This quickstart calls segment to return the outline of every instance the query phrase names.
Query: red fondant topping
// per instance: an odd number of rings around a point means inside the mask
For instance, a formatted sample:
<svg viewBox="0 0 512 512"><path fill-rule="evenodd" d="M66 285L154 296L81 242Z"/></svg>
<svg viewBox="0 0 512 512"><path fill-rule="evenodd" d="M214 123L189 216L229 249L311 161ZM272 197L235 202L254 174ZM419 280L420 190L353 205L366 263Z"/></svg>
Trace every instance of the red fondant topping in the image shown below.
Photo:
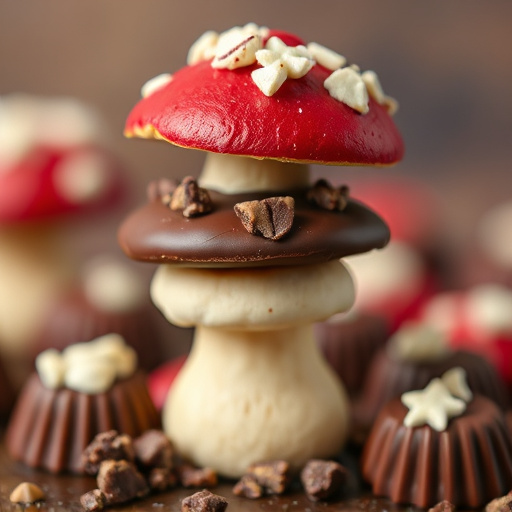
<svg viewBox="0 0 512 512"><path fill-rule="evenodd" d="M172 81L138 103L128 117L125 128L126 136L138 136L152 127L169 142L184 147L222 153L284 160L338 164L387 165L401 160L404 151L402 139L393 121L383 106L370 99L369 112L363 115L331 97L323 84L331 72L317 64L301 79L288 79L272 97L266 97L255 84L250 74L259 64L233 70L213 69L207 60L194 65L185 67L174 74Z"/></svg>

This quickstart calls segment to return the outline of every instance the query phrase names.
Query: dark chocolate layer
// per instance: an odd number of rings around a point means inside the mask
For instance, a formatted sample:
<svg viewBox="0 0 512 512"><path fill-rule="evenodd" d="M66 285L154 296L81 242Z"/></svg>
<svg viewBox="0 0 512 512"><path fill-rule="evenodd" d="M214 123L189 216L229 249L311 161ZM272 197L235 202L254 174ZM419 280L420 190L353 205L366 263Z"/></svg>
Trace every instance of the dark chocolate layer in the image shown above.
<svg viewBox="0 0 512 512"><path fill-rule="evenodd" d="M359 202L350 199L347 207L342 212L323 210L310 204L306 198L306 190L301 189L280 194L274 192L227 195L210 191L214 211L209 214L193 218L185 218L180 211L173 211L158 201L150 202L130 215L121 226L118 239L126 255L136 260L163 263L179 263L189 265L210 267L240 265L254 266L297 265L323 262L384 247L390 238L388 227L380 217ZM247 232L233 210L235 203L280 195L291 195L295 200L295 215L291 231L279 241L273 241Z"/></svg>

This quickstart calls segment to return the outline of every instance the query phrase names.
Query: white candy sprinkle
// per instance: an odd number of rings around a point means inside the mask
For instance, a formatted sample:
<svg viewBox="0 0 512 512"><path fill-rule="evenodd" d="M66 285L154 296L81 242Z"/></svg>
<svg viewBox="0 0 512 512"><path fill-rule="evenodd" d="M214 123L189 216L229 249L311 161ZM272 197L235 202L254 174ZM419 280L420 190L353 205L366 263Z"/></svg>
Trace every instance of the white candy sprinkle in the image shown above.
<svg viewBox="0 0 512 512"><path fill-rule="evenodd" d="M271 96L277 91L287 78L298 79L308 73L315 63L307 48L301 45L294 47L289 47L277 37L271 37L267 42L265 48L256 52L256 60L264 67L253 71L251 77L260 90L267 96Z"/></svg>
<svg viewBox="0 0 512 512"><path fill-rule="evenodd" d="M308 50L316 62L322 66L332 71L333 71L346 65L346 58L338 53L317 43L313 42L307 45Z"/></svg>
<svg viewBox="0 0 512 512"><path fill-rule="evenodd" d="M367 88L369 95L376 101L380 104L386 107L387 110L390 115L394 115L398 109L398 102L394 99L386 95L383 90L377 75L374 71L369 70L362 73L362 78Z"/></svg>
<svg viewBox="0 0 512 512"><path fill-rule="evenodd" d="M141 97L146 98L165 86L172 81L172 75L169 73L163 73L154 77L149 80L142 86L141 91Z"/></svg>
<svg viewBox="0 0 512 512"><path fill-rule="evenodd" d="M350 67L345 68L334 71L325 81L324 85L334 99L344 103L350 107L363 114L367 113L369 109L368 104L369 99L366 86L359 73Z"/></svg>

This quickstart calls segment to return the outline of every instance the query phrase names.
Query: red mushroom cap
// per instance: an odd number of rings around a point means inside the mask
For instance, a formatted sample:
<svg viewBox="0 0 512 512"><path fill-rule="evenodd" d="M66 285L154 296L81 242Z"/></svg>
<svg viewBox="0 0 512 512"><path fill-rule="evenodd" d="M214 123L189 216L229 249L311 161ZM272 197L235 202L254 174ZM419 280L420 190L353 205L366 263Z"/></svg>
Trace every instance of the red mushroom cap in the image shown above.
<svg viewBox="0 0 512 512"><path fill-rule="evenodd" d="M269 97L260 90L251 78L251 72L261 67L258 63L232 70L212 68L210 59L195 64L187 66L174 74L169 82L141 100L130 113L125 126L125 136L162 139L182 147L236 155L292 161L330 164L375 165L393 164L401 159L404 151L402 138L386 108L370 97L368 113L362 114L334 98L323 85L332 71L316 63L309 72L300 78L286 80L275 94ZM288 44L299 44L301 39L289 34L270 32L277 35Z"/></svg>
<svg viewBox="0 0 512 512"><path fill-rule="evenodd" d="M108 207L118 203L124 193L124 185L119 164L111 155L99 148L90 146L60 148L44 147L35 147L8 170L0 171L0 223L9 223L40 219L80 212L87 212Z"/></svg>

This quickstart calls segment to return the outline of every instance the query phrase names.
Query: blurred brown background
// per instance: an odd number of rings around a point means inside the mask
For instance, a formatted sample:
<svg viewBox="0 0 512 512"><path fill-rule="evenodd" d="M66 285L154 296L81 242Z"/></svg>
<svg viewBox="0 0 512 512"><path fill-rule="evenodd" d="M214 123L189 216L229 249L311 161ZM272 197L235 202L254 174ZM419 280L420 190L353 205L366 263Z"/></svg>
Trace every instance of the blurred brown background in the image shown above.
<svg viewBox="0 0 512 512"><path fill-rule="evenodd" d="M143 200L146 183L154 177L198 174L203 155L158 142L123 139L122 130L125 117L139 97L140 86L148 79L163 72L173 72L183 65L190 45L207 29L222 30L251 21L259 24L296 32L307 41L316 41L343 54L363 68L377 71L386 92L400 101L400 109L395 118L406 140L406 158L397 168L377 172L417 177L435 186L449 206L448 223L455 226L452 242L462 245L470 235L475 219L491 204L509 198L512 194L509 172L512 153L512 1L435 0L428 2L339 0L242 2L233 0L173 2L169 0L110 0L106 2L78 0L0 0L0 95L19 91L44 95L69 95L86 101L102 113L111 129L112 139L106 142L126 163L134 185L132 205ZM96 226L88 236L80 239L115 247L115 226L124 211L100 232ZM353 174L376 172L368 169L328 169L329 173L337 171L348 184Z"/></svg>

